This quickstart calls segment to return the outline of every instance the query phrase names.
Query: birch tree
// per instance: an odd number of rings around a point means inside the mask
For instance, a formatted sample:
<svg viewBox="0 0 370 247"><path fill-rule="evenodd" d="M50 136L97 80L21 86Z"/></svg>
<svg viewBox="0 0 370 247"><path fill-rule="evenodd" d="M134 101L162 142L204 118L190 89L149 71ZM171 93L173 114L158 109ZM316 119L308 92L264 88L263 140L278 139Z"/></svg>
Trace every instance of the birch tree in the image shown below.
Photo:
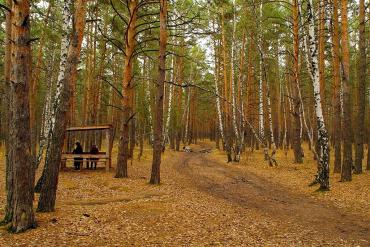
<svg viewBox="0 0 370 247"><path fill-rule="evenodd" d="M65 74L66 66L67 62L68 48L70 40L69 33L70 35L70 30L71 16L70 7L72 3L72 0L63 0L62 21L62 27L61 40L60 57L59 70L58 79L57 79L55 96L52 97L51 92L51 86L49 89L46 100L46 104L44 114L44 127L43 134L40 139L38 152L36 160L36 167L38 167L42 159L45 150L49 145L49 143L52 137L50 132L54 129L55 123L55 111L51 110L60 104L60 99L63 86L62 84ZM52 98L54 98L53 108L50 104L52 99Z"/></svg>
<svg viewBox="0 0 370 247"><path fill-rule="evenodd" d="M64 75L60 85L60 97L55 100L53 107L53 113L52 130L49 148L46 155L44 173L44 179L41 186L40 196L37 211L46 212L54 211L55 207L56 194L58 183L59 172L61 161L61 157L64 141L68 119L68 111L69 113L72 94L72 85L76 83L74 75L77 71L81 49L85 25L85 16L87 0L76 0L74 3L74 14L73 31L68 49Z"/></svg>
<svg viewBox="0 0 370 247"><path fill-rule="evenodd" d="M325 190L329 190L329 159L330 155L329 150L329 142L328 133L326 128L322 109L320 89L320 80L318 60L318 53L317 40L315 32L315 16L312 3L312 0L309 0L307 3L308 19L309 49L311 60L311 72L313 80L313 84L315 105L316 119L317 123L318 143L318 151L319 149L318 158L318 171L316 179L320 185L320 189Z"/></svg>

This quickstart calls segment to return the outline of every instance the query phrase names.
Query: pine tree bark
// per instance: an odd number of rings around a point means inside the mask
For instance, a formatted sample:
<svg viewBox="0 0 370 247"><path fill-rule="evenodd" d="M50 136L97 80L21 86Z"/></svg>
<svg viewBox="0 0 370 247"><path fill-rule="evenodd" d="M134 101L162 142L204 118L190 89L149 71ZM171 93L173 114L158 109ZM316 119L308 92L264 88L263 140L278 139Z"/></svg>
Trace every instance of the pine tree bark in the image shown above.
<svg viewBox="0 0 370 247"><path fill-rule="evenodd" d="M68 113L70 108L72 93L72 86L75 82L76 77L73 76L77 71L81 49L85 25L85 13L87 0L76 0L74 3L74 26L66 62L66 67L63 79L61 81L60 98L54 103L53 108L55 123L50 136L51 142L45 160L44 180L42 184L38 206L37 210L41 212L49 212L54 211L55 207L56 194L58 183L59 172L61 161L61 157L65 136L68 119Z"/></svg>
<svg viewBox="0 0 370 247"><path fill-rule="evenodd" d="M150 182L152 184L160 184L160 170L162 149L163 137L163 101L164 87L166 72L166 50L168 34L167 33L167 0L160 0L160 30L159 51L159 55L158 80L156 86L156 106L155 111L154 134L153 159L152 164L152 168Z"/></svg>
<svg viewBox="0 0 370 247"><path fill-rule="evenodd" d="M6 181L7 201L5 209L5 215L2 223L8 223L12 221L13 209L13 175L13 171L12 152L12 148L9 142L10 140L10 123L12 111L10 110L12 106L11 102L11 98L9 94L6 94L4 98L5 112L6 114L4 123L5 127L5 137L6 169ZM6 12L5 29L5 45L4 64L4 68L5 92L11 92L11 82L10 78L11 74L11 70L12 38L11 36L12 32L12 12ZM12 10L12 0L7 0L7 6Z"/></svg>
<svg viewBox="0 0 370 247"><path fill-rule="evenodd" d="M230 119L229 103L228 86L227 65L227 47L225 33L224 14L222 9L221 31L222 33L222 44L223 66L223 72L224 100L224 111L225 115L224 119L225 125L224 123L225 144L225 148L227 155L227 163L232 162L232 138L230 128L231 130Z"/></svg>
<svg viewBox="0 0 370 247"><path fill-rule="evenodd" d="M341 89L340 66L340 44L339 29L338 6L338 0L333 0L333 18L332 34L333 66L333 77L334 85L333 104L334 108L333 123L335 157L334 158L334 173L341 173L342 159L341 155L342 143L342 126L341 94Z"/></svg>
<svg viewBox="0 0 370 247"><path fill-rule="evenodd" d="M348 0L342 0L341 4L342 24L342 63L343 71L342 75L343 93L343 125L346 126L346 130L343 133L343 160L341 176L341 181L351 181L352 179L352 133L351 129L352 127L351 116L352 108L351 101L350 76L350 67L349 46L348 23Z"/></svg>
<svg viewBox="0 0 370 247"><path fill-rule="evenodd" d="M364 157L364 134L366 130L365 127L365 123L366 87L366 51L366 43L365 20L365 0L360 0L359 17L359 50L358 73L358 80L357 107L358 107L356 123L356 130L355 161L354 165L355 167L355 173L358 174L362 173L362 161Z"/></svg>
<svg viewBox="0 0 370 247"><path fill-rule="evenodd" d="M299 83L299 15L298 0L293 0L293 5L292 9L293 13L293 50L294 54L293 69L293 76L292 95L293 107L292 111L293 121L293 146L295 161L295 163L303 163L303 155L302 151L300 134L301 126L300 116L301 108L301 103L299 97L297 86Z"/></svg>
<svg viewBox="0 0 370 247"><path fill-rule="evenodd" d="M30 4L29 0L14 1L12 7L12 32L11 39L13 43L11 55L11 67L10 88L11 105L10 132L9 144L11 149L16 155L11 155L12 170L13 182L12 186L13 194L13 208L11 230L17 233L35 227L35 221L33 209L33 203L34 195L33 190L35 175L35 171L31 157L30 113L29 108L29 85L31 77L30 70L31 55L30 32Z"/></svg>
<svg viewBox="0 0 370 247"><path fill-rule="evenodd" d="M121 126L119 147L117 161L117 168L115 178L124 178L128 177L127 164L130 155L129 150L129 125L132 118L133 111L132 107L133 89L133 58L135 50L136 22L137 21L138 1L136 0L132 0L128 2L129 16L129 25L126 34L125 61L122 93L123 97L122 101L123 107L123 120Z"/></svg>

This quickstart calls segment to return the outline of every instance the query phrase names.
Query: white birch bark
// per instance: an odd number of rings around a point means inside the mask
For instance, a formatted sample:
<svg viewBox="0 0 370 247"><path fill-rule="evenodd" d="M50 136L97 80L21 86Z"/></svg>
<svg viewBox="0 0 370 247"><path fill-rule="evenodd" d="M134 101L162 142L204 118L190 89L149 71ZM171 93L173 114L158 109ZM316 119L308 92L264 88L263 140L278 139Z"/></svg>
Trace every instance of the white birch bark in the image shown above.
<svg viewBox="0 0 370 247"><path fill-rule="evenodd" d="M169 137L168 133L171 116L172 108L173 89L172 81L173 82L175 82L175 73L174 75L175 69L175 59L173 56L172 61L172 70L170 78L169 90L167 114L166 123L165 121L164 139L164 146L168 141L169 143Z"/></svg>
<svg viewBox="0 0 370 247"><path fill-rule="evenodd" d="M51 130L52 132L55 125L55 111L58 106L60 102L60 98L63 87L63 81L65 74L68 53L69 41L69 34L71 19L71 14L70 9L69 9L73 1L69 0L64 0L63 13L63 21L62 32L61 49L59 71L55 96L53 110L53 115L51 119Z"/></svg>
<svg viewBox="0 0 370 247"><path fill-rule="evenodd" d="M149 74L150 69L150 65L147 57L145 57L144 60L144 64L145 64L143 69L144 69L143 73L145 78L146 84L145 91L146 99L146 103L148 107L148 117L150 129L150 133L149 134L151 142L152 143L154 139L153 133L153 129L152 110L151 104L150 85Z"/></svg>
<svg viewBox="0 0 370 247"><path fill-rule="evenodd" d="M236 12L235 8L236 8L235 4L235 0L233 2L233 32L232 36L231 53L231 69L230 73L231 73L230 77L232 88L231 87L232 101L232 117L234 132L237 141L235 142L239 142L239 133L237 123L236 110L236 106L235 87L234 68L234 61L235 47L234 49L235 43L236 21Z"/></svg>
<svg viewBox="0 0 370 247"><path fill-rule="evenodd" d="M271 100L270 95L270 88L269 84L267 80L267 73L264 62L264 55L261 46L259 46L260 53L262 64L264 77L266 85L267 95L267 103L268 117L270 132L270 140L273 145L275 145L273 129L272 120Z"/></svg>
<svg viewBox="0 0 370 247"><path fill-rule="evenodd" d="M259 94L258 92L259 98L258 106L259 112L259 130L261 138L264 139L265 134L264 131L264 118L263 99L263 82L262 73L263 67L262 69L263 64L262 57L260 58L259 69ZM260 6L259 11L260 11L259 30L260 34L258 38L259 39L258 44L260 45L262 42L262 33L261 35L262 30L261 25L262 27L262 20L263 2L262 0Z"/></svg>
<svg viewBox="0 0 370 247"><path fill-rule="evenodd" d="M60 53L60 57L59 72L57 80L56 90L53 103L51 109L45 112L47 114L45 117L46 123L45 121L46 131L48 131L44 133L45 139L41 140L36 162L36 168L40 164L43 154L45 146L48 147L51 139L55 124L56 111L60 103L61 94L63 87L63 81L65 73L67 61L69 42L69 36L71 20L71 16L70 7L72 3L72 0L64 0L62 15L63 22L62 27L62 32Z"/></svg>
<svg viewBox="0 0 370 247"><path fill-rule="evenodd" d="M320 90L319 70L318 65L318 48L316 36L315 31L315 19L313 7L313 1L309 0L307 4L308 15L309 39L309 50L311 57L311 68L312 77L314 78L313 83L314 92L315 108L317 122L318 138L319 151L318 158L319 162L317 178L316 179L320 186L321 189L329 189L329 149L328 134L325 125L322 109Z"/></svg>
<svg viewBox="0 0 370 247"><path fill-rule="evenodd" d="M269 84L267 78L267 73L265 65L264 56L264 54L261 46L259 44L259 49L262 65L263 74L264 80L266 84L267 94L267 105L268 117L270 133L270 138L272 149L272 153L271 157L275 157L274 156L276 152L276 145L275 143L273 130L272 117L271 103L270 94L270 89ZM264 152L268 154L267 142L265 139L266 145ZM264 139L263 135L262 138L263 139ZM265 157L268 158L268 156ZM272 165L271 162L270 165Z"/></svg>
<svg viewBox="0 0 370 247"><path fill-rule="evenodd" d="M41 128L39 147L38 153L36 159L36 169L40 165L43 155L45 147L47 143L50 130L51 126L52 108L53 94L53 80L51 75L52 73L52 64L54 64L55 57L53 53L53 55L51 61L51 67L50 71L48 71L49 76L46 78L49 78L48 90L46 95L43 110L42 121L42 130Z"/></svg>
<svg viewBox="0 0 370 247"><path fill-rule="evenodd" d="M219 97L216 97L216 102L217 112L219 124L219 129L222 140L225 142L224 129L222 117L221 103ZM214 73L214 79L215 89L216 95L220 95L219 92L218 79L218 72L216 68L217 68L216 50L217 50L216 42L214 39L214 48L215 56L214 60L215 64Z"/></svg>

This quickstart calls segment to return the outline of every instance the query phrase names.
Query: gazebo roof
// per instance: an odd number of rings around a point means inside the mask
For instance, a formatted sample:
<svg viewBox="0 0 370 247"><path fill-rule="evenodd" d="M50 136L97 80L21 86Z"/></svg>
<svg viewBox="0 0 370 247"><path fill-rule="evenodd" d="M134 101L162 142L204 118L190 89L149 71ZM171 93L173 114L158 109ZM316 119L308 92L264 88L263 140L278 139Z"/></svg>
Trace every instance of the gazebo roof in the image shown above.
<svg viewBox="0 0 370 247"><path fill-rule="evenodd" d="M70 127L66 129L67 132L82 131L100 130L112 129L112 125L97 125L95 126L84 126Z"/></svg>

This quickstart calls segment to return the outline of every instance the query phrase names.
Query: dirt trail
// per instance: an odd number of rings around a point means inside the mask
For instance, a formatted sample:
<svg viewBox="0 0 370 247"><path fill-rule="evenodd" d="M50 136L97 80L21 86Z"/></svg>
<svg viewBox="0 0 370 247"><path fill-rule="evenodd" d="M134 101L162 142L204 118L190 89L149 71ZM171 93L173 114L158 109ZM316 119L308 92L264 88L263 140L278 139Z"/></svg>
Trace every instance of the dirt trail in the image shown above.
<svg viewBox="0 0 370 247"><path fill-rule="evenodd" d="M349 214L337 208L333 205L308 198L304 195L299 194L289 191L289 189L273 183L261 177L246 172L231 165L221 164L212 158L212 155L199 153L199 149L192 153L184 153L179 156L175 168L184 180L190 186L194 186L200 191L208 194L228 201L245 209L252 209L281 222L287 229L289 233L294 233L294 224L299 224L306 229L310 229L317 234L321 235L324 239L339 238L349 242L363 246L370 246L370 218L360 215ZM200 149L209 148L202 145Z"/></svg>

